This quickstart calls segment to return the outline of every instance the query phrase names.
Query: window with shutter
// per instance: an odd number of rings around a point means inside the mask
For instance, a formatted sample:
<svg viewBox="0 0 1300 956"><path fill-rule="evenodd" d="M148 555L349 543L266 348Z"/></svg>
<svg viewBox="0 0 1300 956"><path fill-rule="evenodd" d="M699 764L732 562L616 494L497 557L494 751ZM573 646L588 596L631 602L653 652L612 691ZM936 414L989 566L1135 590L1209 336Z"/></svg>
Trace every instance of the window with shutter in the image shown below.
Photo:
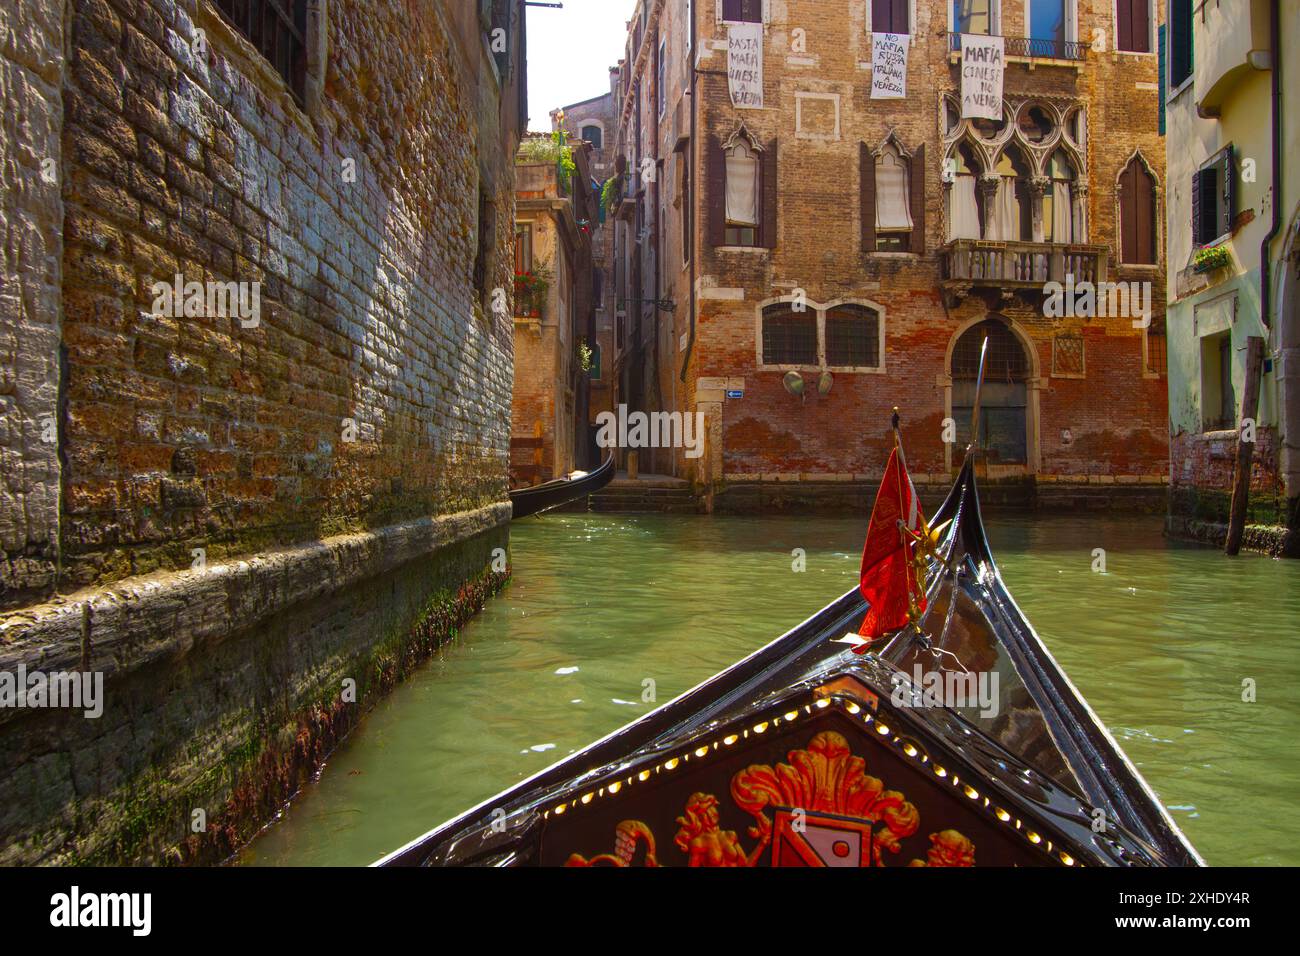
<svg viewBox="0 0 1300 956"><path fill-rule="evenodd" d="M913 227L911 212L911 191L909 185L909 170L906 160L892 143L887 143L875 158L874 168L875 182L875 210L876 251L904 252L908 250Z"/></svg>
<svg viewBox="0 0 1300 956"><path fill-rule="evenodd" d="M871 31L878 32L900 34L911 34L909 18L909 0L871 0Z"/></svg>
<svg viewBox="0 0 1300 956"><path fill-rule="evenodd" d="M1168 11L1169 41L1168 57L1169 63L1169 83L1171 88L1176 88L1191 76L1194 62L1193 39L1193 0L1170 0Z"/></svg>
<svg viewBox="0 0 1300 956"><path fill-rule="evenodd" d="M762 9L764 0L718 0L722 5L722 18L724 22L752 22L759 23L763 22Z"/></svg>
<svg viewBox="0 0 1300 956"><path fill-rule="evenodd" d="M1236 171L1233 145L1227 145L1194 174L1192 184L1192 204L1193 236L1195 244L1203 246L1232 233L1236 207L1235 189Z"/></svg>
<svg viewBox="0 0 1300 956"><path fill-rule="evenodd" d="M758 233L762 200L762 191L760 187L760 159L748 143L742 140L737 142L725 151L725 245L750 246L758 245Z"/></svg>
<svg viewBox="0 0 1300 956"><path fill-rule="evenodd" d="M1150 10L1151 0L1116 0L1116 48L1120 51L1150 53Z"/></svg>
<svg viewBox="0 0 1300 956"><path fill-rule="evenodd" d="M1136 155L1125 168L1120 177L1121 237L1121 261L1130 264L1155 264L1155 182Z"/></svg>

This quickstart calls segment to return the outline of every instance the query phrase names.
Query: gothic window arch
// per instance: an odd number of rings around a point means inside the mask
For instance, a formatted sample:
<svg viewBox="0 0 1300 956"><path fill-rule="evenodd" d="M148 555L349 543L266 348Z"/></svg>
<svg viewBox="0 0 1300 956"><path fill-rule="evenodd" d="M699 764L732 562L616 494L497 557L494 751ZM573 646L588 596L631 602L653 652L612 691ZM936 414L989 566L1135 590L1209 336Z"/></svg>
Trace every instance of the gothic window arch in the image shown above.
<svg viewBox="0 0 1300 956"><path fill-rule="evenodd" d="M1033 241L1033 198L1030 190L1031 168L1024 152L1017 144L1006 145L999 155L995 168L998 179L994 193L992 208L986 212L987 227L986 234L989 239L1000 241Z"/></svg>
<svg viewBox="0 0 1300 956"><path fill-rule="evenodd" d="M1118 180L1119 230L1120 261L1125 264L1157 265L1158 234L1156 188L1156 179L1140 152L1135 152L1121 171Z"/></svg>

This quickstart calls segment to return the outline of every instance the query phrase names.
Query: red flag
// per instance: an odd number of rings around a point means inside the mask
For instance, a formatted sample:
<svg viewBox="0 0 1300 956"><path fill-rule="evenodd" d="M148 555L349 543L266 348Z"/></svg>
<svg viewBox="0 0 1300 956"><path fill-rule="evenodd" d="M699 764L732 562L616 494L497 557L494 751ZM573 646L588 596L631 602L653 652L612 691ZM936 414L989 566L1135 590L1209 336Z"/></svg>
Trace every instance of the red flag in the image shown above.
<svg viewBox="0 0 1300 956"><path fill-rule="evenodd" d="M912 563L917 544L914 534L920 534L922 526L918 496L896 447L888 461L874 506L864 547L860 575L860 590L870 605L859 633L872 640L903 627L909 622L909 605L914 600L918 610L925 610L925 598L917 584ZM861 653L868 649L865 643L854 649Z"/></svg>

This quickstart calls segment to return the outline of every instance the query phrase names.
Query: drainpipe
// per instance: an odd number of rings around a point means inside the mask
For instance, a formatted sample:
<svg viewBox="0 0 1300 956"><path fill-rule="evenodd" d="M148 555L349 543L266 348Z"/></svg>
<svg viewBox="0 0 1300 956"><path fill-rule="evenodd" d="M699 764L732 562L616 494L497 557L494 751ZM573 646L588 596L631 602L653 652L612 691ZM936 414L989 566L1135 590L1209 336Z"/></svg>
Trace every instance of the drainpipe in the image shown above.
<svg viewBox="0 0 1300 956"><path fill-rule="evenodd" d="M1260 268L1261 272L1260 317L1266 336L1270 336L1271 280L1270 247L1281 230L1282 162L1281 139L1281 84L1282 58L1280 48L1280 3L1270 3L1270 46L1272 137L1271 149L1272 171L1272 221L1270 230L1260 245ZM1229 522L1224 549L1226 555L1235 557L1239 552L1244 532L1254 449L1253 442L1243 441L1239 430ZM1256 418L1265 341L1259 337L1250 337L1247 342L1246 379L1243 397L1242 418Z"/></svg>

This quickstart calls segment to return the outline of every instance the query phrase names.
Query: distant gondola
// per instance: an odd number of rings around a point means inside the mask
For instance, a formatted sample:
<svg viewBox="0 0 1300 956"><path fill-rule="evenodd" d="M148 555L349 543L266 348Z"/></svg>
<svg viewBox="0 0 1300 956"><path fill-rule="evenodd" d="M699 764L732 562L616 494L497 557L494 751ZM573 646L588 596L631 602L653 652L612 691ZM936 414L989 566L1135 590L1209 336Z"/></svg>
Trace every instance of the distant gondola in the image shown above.
<svg viewBox="0 0 1300 956"><path fill-rule="evenodd" d="M600 466L588 473L578 473L574 476L552 480L539 485L510 491L513 510L512 518L516 519L558 507L598 491L608 484L615 474L614 458L611 454Z"/></svg>

